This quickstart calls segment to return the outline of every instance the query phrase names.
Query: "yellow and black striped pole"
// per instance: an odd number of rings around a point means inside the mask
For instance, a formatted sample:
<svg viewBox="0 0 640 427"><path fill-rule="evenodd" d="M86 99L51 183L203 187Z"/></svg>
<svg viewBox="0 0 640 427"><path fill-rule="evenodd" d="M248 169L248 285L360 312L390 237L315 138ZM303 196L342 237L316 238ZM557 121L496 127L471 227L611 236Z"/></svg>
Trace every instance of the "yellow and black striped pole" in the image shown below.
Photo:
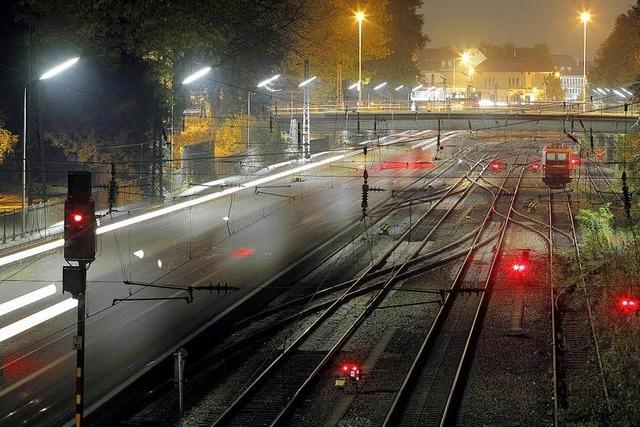
<svg viewBox="0 0 640 427"><path fill-rule="evenodd" d="M76 427L81 427L84 423L84 375L85 341L85 305L86 283L86 263L80 261L79 266L82 271L80 275L80 291L76 297L78 301L77 314L77 332L75 346L77 354L76 373L75 413Z"/></svg>

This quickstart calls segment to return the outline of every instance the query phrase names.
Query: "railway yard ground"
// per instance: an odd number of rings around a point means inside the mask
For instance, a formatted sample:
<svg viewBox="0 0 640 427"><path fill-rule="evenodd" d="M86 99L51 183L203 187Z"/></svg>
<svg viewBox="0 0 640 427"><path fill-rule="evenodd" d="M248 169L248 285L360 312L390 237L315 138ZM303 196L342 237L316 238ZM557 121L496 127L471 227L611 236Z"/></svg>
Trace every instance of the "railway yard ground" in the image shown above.
<svg viewBox="0 0 640 427"><path fill-rule="evenodd" d="M395 190L384 189L382 202L370 208L358 225L348 230L328 255L302 274L273 284L274 298L222 330L211 331L184 346L187 352L182 415L178 405L178 387L169 369L142 379L148 392L141 396L134 386L89 417L92 424L209 426L214 425L297 425L311 426L446 425L593 425L622 422L614 414L616 394L609 373L610 350L603 348L601 316L585 270L582 235L577 218L581 209L596 209L610 203L612 209L621 209L621 200L614 189L614 170L585 155L573 172L573 183L563 188L550 188L541 181L540 154L545 145L565 140L560 132L460 132L427 168L418 168ZM371 175L399 166L372 161L363 163Z"/></svg>

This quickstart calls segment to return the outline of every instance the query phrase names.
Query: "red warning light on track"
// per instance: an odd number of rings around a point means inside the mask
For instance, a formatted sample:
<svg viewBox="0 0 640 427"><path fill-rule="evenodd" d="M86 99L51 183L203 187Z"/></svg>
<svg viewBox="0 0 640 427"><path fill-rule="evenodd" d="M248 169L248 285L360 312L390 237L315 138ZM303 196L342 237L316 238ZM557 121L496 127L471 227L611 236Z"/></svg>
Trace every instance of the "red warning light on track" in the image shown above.
<svg viewBox="0 0 640 427"><path fill-rule="evenodd" d="M526 269L526 268L525 264L521 263L517 263L513 265L513 271L517 272L518 273L523 273Z"/></svg>
<svg viewBox="0 0 640 427"><path fill-rule="evenodd" d="M533 172L537 172L539 170L540 164L538 163L532 163L530 167L531 171Z"/></svg>
<svg viewBox="0 0 640 427"><path fill-rule="evenodd" d="M636 298L630 297L622 297L619 301L619 307L620 307L622 311L627 313L636 311L640 305L640 301Z"/></svg>
<svg viewBox="0 0 640 427"><path fill-rule="evenodd" d="M78 213L76 213L72 215L72 218L74 222L79 223L83 220L83 218L82 214Z"/></svg>

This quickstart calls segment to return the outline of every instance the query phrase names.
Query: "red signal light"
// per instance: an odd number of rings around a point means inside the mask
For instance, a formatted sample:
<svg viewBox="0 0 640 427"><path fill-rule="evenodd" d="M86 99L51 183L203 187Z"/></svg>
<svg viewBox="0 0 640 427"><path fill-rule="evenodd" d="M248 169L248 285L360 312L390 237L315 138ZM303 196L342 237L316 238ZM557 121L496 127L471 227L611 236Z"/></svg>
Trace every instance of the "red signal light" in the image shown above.
<svg viewBox="0 0 640 427"><path fill-rule="evenodd" d="M640 304L639 300L637 298L627 297L623 297L619 302L620 308L625 312L631 312L637 310Z"/></svg>
<svg viewBox="0 0 640 427"><path fill-rule="evenodd" d="M490 167L491 167L492 170L496 171L500 169L500 164L496 162L492 162Z"/></svg>
<svg viewBox="0 0 640 427"><path fill-rule="evenodd" d="M533 163L531 166L531 170L534 172L537 172L539 170L539 166L541 166L537 163Z"/></svg>
<svg viewBox="0 0 640 427"><path fill-rule="evenodd" d="M83 218L82 214L78 213L74 213L72 217L74 222L78 223L82 221L83 219Z"/></svg>
<svg viewBox="0 0 640 427"><path fill-rule="evenodd" d="M525 271L526 270L526 266L524 264L520 263L515 263L512 268L516 272L521 273Z"/></svg>

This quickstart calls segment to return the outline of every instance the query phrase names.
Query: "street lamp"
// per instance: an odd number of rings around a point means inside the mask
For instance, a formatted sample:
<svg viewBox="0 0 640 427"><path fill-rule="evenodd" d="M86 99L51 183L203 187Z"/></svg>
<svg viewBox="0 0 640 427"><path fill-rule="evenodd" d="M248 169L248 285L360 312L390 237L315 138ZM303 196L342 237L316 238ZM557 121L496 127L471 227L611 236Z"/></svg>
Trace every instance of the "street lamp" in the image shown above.
<svg viewBox="0 0 640 427"><path fill-rule="evenodd" d="M259 88L265 87L266 89L271 91L271 89L267 86L272 83L281 77L281 75L279 74L277 74L259 83L257 86Z"/></svg>
<svg viewBox="0 0 640 427"><path fill-rule="evenodd" d="M182 84L185 85L189 84L195 81L209 73L211 69L211 67L205 67L190 75L183 80Z"/></svg>
<svg viewBox="0 0 640 427"><path fill-rule="evenodd" d="M303 113L302 146L305 152L305 158L309 158L311 157L309 148L310 144L310 90L309 85L317 79L317 75L312 77L308 78L299 84L298 87L303 89Z"/></svg>
<svg viewBox="0 0 640 427"><path fill-rule="evenodd" d="M591 13L588 11L584 11L580 13L580 19L583 24L583 111L586 111L586 105L587 95L586 91L587 85L587 25L591 18Z"/></svg>
<svg viewBox="0 0 640 427"><path fill-rule="evenodd" d="M358 23L358 37L359 65L358 82L362 82L362 23L365 17L364 12L360 11L355 13L355 18ZM358 108L362 103L362 88L360 84L358 87L358 96L359 94L358 103Z"/></svg>
<svg viewBox="0 0 640 427"><path fill-rule="evenodd" d="M27 141L27 110L28 88L30 84L42 80L47 80L61 73L72 66L79 61L80 57L74 57L46 71L36 80L29 80L25 83L23 99L23 142L22 165L22 201L21 205L22 211L22 234L26 233L26 222L27 216L26 207L26 183Z"/></svg>

